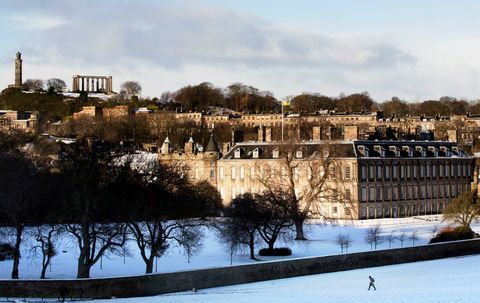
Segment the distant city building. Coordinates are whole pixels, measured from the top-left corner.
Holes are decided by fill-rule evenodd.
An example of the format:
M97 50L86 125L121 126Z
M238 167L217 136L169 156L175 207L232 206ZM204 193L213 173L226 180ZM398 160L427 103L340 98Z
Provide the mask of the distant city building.
M30 112L24 112L22 113L17 111L11 110L0 110L0 129L7 130L14 129L26 131L35 131L37 127L38 123L38 113L34 111Z
M74 113L73 117L74 119L87 118L98 118L103 117L107 119L114 119L126 117L129 115L129 109L127 105L119 105L109 108L107 107L103 108L96 106L83 106L81 111Z

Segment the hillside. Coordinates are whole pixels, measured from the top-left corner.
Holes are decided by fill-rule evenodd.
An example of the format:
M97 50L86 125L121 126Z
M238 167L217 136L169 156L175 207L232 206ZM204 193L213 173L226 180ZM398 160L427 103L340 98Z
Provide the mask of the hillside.
M16 88L7 88L0 95L0 109L16 110L21 111L38 111L41 115L42 121L54 120L68 116L81 109L81 103L78 99L68 98L62 95L58 94L36 93L38 92L27 93L23 92Z

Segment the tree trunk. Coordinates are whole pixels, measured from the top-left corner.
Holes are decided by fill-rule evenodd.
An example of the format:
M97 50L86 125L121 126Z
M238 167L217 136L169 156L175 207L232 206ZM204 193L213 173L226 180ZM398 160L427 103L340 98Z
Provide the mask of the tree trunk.
M305 237L303 228L305 220L305 218L301 217L299 218L295 218L294 222L295 226L296 235L295 240L307 240Z
M50 262L50 257L48 256L43 252L42 267L42 269L40 279L45 279L46 277L46 271Z
M250 253L250 257L252 260L256 260L254 253L254 236L252 233L249 237L249 245Z
M83 264L84 263L80 261L78 262L77 277L78 279L83 278L90 278L90 266Z
M23 225L20 225L16 226L16 239L13 257L13 266L11 276L12 279L19 279L19 272L20 252L20 247L22 239L23 227Z
M47 259L47 262L43 264L41 274L40 279L45 279L46 277L46 271L48 267L49 263L49 261L51 260Z
M152 273L153 271L154 259L156 258L149 258L146 262L146 274Z
M80 251L80 255L78 259L77 270L77 278L90 278L90 266L86 264L87 262L86 258L87 260L88 252L85 250L88 250L88 246L86 247L85 247Z

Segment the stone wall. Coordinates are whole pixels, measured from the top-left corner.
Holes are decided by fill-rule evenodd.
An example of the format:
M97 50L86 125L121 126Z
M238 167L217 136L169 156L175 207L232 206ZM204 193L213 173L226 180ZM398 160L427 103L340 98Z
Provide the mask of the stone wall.
M283 261L265 262L229 267L160 274L156 274L128 277L97 279L63 280L0 280L0 297L42 297L93 298L132 297L154 295L189 290L193 288L199 289L284 278L355 269L452 257L480 253L480 239L470 240L413 247L320 257L293 259Z

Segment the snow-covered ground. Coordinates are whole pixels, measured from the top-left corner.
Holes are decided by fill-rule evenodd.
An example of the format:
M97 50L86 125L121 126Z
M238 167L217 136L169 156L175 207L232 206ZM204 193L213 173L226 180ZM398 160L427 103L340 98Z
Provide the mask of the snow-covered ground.
M246 284L185 292L149 297L108 300L94 300L95 303L141 303L145 302L154 303L167 303L196 302L221 303L225 302L246 303L307 303L311 302L374 303L443 303L471 303L480 302L480 289L478 285L480 274L478 267L480 256L471 256L421 262L348 271ZM374 277L377 290L367 291L369 274Z
M380 224L384 235L388 234L393 231L397 236L404 231L408 237L413 231L417 231L418 239L415 244L419 245L428 243L435 227L439 228L449 224L440 222L441 216L397 219L386 219L359 221L339 221L336 225L329 224L325 225L320 222L311 222L307 227L307 235L310 241L295 241L279 242L276 247L289 246L294 254L290 258L339 254L341 249L335 242L336 235L347 234L354 240L348 252L357 252L370 250L370 246L365 241L366 230L371 227ZM159 272L169 272L183 270L230 266L230 258L228 250L221 242L212 230L205 228L205 237L203 248L199 254L187 262L187 258L182 251L175 247L171 247L164 256L158 259L157 267ZM140 257L134 241L127 244L131 257L126 257L114 255L106 256L92 268L91 277L103 277L137 275L144 273L145 267L144 263ZM53 260L51 270L47 272L47 278L74 278L76 274L76 259L79 253L73 242L65 238L56 246L59 253ZM20 266L20 279L35 279L39 277L41 270L41 258L29 255L28 246L24 244ZM0 262L0 279L9 279L13 261ZM243 253L239 253L233 257L233 265L243 264L257 261L250 260L246 251ZM386 241L379 245L377 249L388 249L390 244ZM258 257L262 260L283 259L287 257ZM472 227L476 232L480 232L480 223L475 223ZM392 243L392 248L401 247L398 240ZM411 246L412 242L407 239L402 245ZM259 245L256 251L263 246Z

